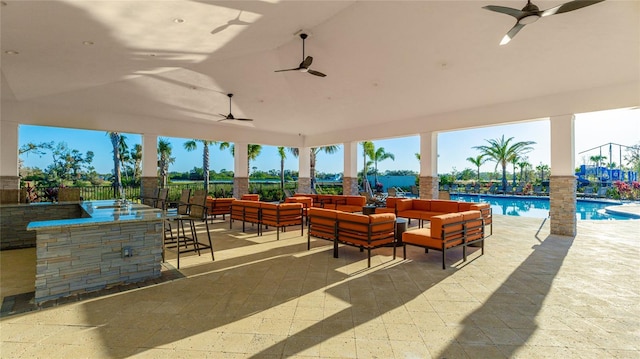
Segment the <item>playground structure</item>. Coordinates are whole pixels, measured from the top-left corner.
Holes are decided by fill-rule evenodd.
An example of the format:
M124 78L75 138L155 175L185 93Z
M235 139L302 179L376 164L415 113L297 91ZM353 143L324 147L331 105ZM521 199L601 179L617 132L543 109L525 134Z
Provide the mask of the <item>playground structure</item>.
M598 164L592 165L582 164L576 174L579 186L586 186L594 182L602 185L606 185L618 181L630 183L638 180L638 173L635 171L625 170L621 168L614 168L621 166L623 160L622 153L623 148L627 149L632 147L614 143L608 143L580 152L580 154L598 150L599 156L594 156L601 160ZM619 159L617 163L612 162L613 156L613 146L618 146ZM609 157L603 156L603 148L608 147ZM604 166L607 160L608 164Z

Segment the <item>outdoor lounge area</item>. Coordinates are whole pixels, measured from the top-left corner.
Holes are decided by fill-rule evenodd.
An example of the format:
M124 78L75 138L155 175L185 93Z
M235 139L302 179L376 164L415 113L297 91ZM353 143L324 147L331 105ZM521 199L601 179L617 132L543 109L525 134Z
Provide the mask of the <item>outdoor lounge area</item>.
M132 286L82 300L73 300L40 309L12 315L5 312L7 297L3 297L0 352L1 357L173 358L177 357L254 358L534 358L637 358L640 353L637 328L640 315L638 281L637 221L609 222L580 221L576 238L549 236L549 220L495 215L496 232L484 242L487 250L481 257L470 247L468 261L463 263L461 252L451 251L447 269L443 271L438 253L425 254L422 248L407 246L409 260L392 259L392 248L377 249L372 256L372 268L366 269L366 256L351 246L340 247L340 259L331 256L332 244L316 238L307 252L306 236L295 230L287 231L276 240L276 230L242 233L239 228L228 229L228 222L216 219L210 228L215 235L216 261L194 255L181 257L181 269L177 272L175 255L168 251L162 279L139 288ZM33 249L1 252L3 296L29 291L27 268L35 262Z
M438 145L448 133L543 121L548 185L522 190L490 187L477 192L549 198L543 219L492 215L491 234L479 246L454 246L441 254L433 246L406 245L406 253L393 257L393 246L355 247L308 236L302 216L313 208L297 202L295 220L280 221L280 207L247 219L247 209L263 203L248 200L241 221L228 202L201 197L205 222L188 219L212 245L199 256L163 246L166 199L155 203L152 214L141 218L120 202L118 211L128 211L136 231L127 229L113 207L102 218L68 215L74 223L36 229L34 245L0 251L0 358L640 358L640 258L637 221L577 220L576 123L580 115L638 108L640 106L640 1L581 1L556 9L564 1L536 1L542 11L518 11L537 6L527 1L0 1L0 202L10 220L24 220L4 208L62 208L66 203L19 203L29 176L22 172L24 157L38 157L41 144L55 151L53 130L47 139L24 138L27 126L101 131L92 148L68 154L77 167L96 172L82 182L109 178L114 198L128 199L120 190L123 154L135 158L136 196L166 187L172 161L186 163L176 147L189 151L186 141L175 146L172 154L165 140L170 137L196 143L203 164L189 166L195 176L201 167L205 188L209 186L207 168L225 173L225 196L242 205L244 196L253 193L251 177L260 166L251 150L256 145L293 150L295 159L295 193L311 194L326 161L319 149L334 147L343 196L358 195L360 170L366 173L367 159L359 149L368 141L416 139L398 155L418 168L411 190L392 187L387 193L418 200L449 199L476 190L438 187L446 155ZM128 266L115 278L112 263L143 267L136 246L149 235L153 274L132 278ZM78 239L77 248L90 251L91 264L81 268L62 237ZM45 289L74 296L37 296L43 270L60 282ZM207 146L227 144L233 160L223 167ZM42 248L59 239L59 256L42 266ZM87 293L77 296L77 284L66 277L88 272ZM380 197L354 203L318 202L326 207L380 205ZM94 157L113 156L109 170L92 170ZM124 153L123 136L136 136L136 146ZM81 234L71 236L77 222L94 220ZM27 226L4 220L3 226L23 232ZM422 219L407 223L406 233L417 230ZM284 173L283 158L268 166ZM91 232L115 243L107 248ZM458 141L460 148L476 145L467 139ZM599 132L609 121L603 120L592 132Z

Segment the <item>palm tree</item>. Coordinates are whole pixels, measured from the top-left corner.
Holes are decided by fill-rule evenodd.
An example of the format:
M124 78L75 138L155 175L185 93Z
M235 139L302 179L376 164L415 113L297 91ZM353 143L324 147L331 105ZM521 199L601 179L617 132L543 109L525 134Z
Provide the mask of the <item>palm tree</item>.
M107 132L107 134L110 138L112 146L113 159L114 167L114 177L112 185L114 189L114 195L117 199L121 197L120 193L122 188L121 178L121 174L120 159L121 161L120 153L121 155L120 148L121 136L119 132Z
M477 167L477 182L480 182L480 168L483 164L487 162L487 160L484 155L478 155L475 157L468 157L467 160Z
M257 144L248 144L248 150L247 155L248 159L247 168L247 175L249 178L250 174L250 162L258 157L261 152L262 146ZM220 144L220 148L221 150L225 148L229 147L230 151L232 155L235 155L235 145L231 145L226 142L224 142Z
M391 153L387 153L383 147L382 147L375 149L375 151L371 154L374 156L370 156L374 164L375 174L374 172L376 186L378 186L378 170L377 163L387 159L395 160L395 156Z
M251 161L256 159L260 154L262 149L262 146L258 144L249 144L248 147L248 169Z
M512 184L515 188L516 184L516 166L519 162L520 161L520 157L516 154L514 154L510 157L509 161L513 166Z
M131 158L128 151L129 151L128 145L126 142L126 136L120 135L119 143L118 148L120 158L121 172L126 178L129 182L129 178L127 169L127 165L131 160Z
M419 153L415 153L415 156L418 161L422 160L421 159L421 154Z
M316 184L315 178L316 156L320 151L322 151L328 154L332 154L338 151L338 146L333 145L331 146L316 147L310 149L310 166L311 188L315 190L315 182ZM297 158L299 154L299 148L291 148L291 152Z
M134 181L138 183L139 183L140 178L141 174L142 152L142 145L138 144L135 144L133 149L131 150L130 155L131 160L133 164L133 173Z
M367 178L368 172L368 168L371 162L367 161L367 157L372 158L374 150L374 146L373 142L369 141L362 141L363 153L363 189L368 192L372 192Z
M174 162L176 159L171 157L172 149L171 143L165 139L159 139L158 144L158 152L159 158L158 165L160 173L161 183L163 189L167 186L168 172L169 164Z
M540 163L536 168L537 171L540 171L540 179L542 183L544 180L544 175L545 171L548 172L550 171L550 167L548 165Z
M280 184L281 190L284 194L284 165L286 157L285 147L277 147L278 154L280 157Z
M217 142L215 141L200 140L194 139L195 140L190 140L184 143L184 148L188 151L192 151L197 149L197 144L198 142L202 143L203 147L203 163L204 185L204 189L206 193L209 193L209 146L217 144Z
M518 164L518 165L520 169L520 181L522 181L527 182L528 176L526 170L531 167L531 164L527 161L529 157L524 157Z
M536 143L533 141L522 141L511 144L513 137L505 140L504 135L499 139L486 140L490 145L474 146L473 148L481 151L483 155L495 161L496 163L496 169L499 164L502 168L502 188L504 192L507 186L506 169L508 163L514 156L518 156L534 149L530 146Z

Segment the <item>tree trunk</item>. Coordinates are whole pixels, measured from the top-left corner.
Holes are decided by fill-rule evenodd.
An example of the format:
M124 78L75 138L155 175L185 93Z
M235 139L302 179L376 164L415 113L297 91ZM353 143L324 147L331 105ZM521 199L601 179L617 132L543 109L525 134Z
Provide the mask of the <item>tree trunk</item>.
M371 190L370 191L370 186L367 186L368 182L367 175L367 170L366 153L363 147L363 164L364 162L363 171L363 180L362 187L363 185L363 190L370 193L371 194L373 194Z
M110 133L110 138L112 143L113 149L114 175L114 180L112 184L114 188L114 197L119 198L121 197L121 179L120 156L119 148L120 138L120 134L115 132Z
M312 147L310 154L310 170L311 184L311 188L314 189L316 188L315 169L316 155L315 151Z
M204 187L205 193L209 194L209 148L208 144L203 142L203 167Z
M506 163L503 163L502 166L502 189L505 193L506 191L507 184L506 169Z
M282 193L284 193L284 158L281 158L280 169L280 185Z

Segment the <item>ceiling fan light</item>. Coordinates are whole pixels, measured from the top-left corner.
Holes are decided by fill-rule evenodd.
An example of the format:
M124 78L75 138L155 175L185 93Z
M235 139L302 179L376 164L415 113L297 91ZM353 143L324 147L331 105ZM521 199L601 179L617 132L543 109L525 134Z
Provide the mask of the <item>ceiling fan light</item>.
M299 71L302 72L306 72L304 73L308 72L308 68L300 68Z
M540 20L540 15L536 14L530 14L519 19L518 22L519 24L523 25L527 25L536 22L539 18Z

